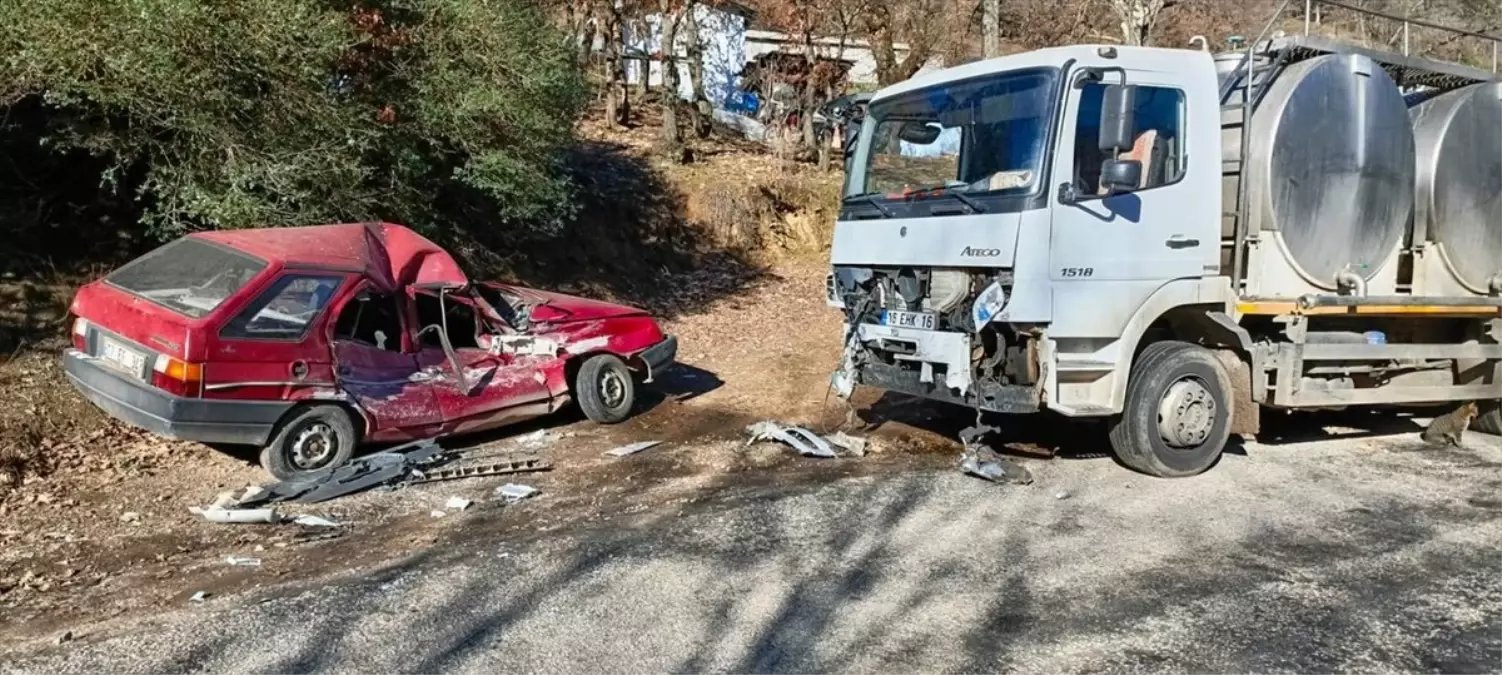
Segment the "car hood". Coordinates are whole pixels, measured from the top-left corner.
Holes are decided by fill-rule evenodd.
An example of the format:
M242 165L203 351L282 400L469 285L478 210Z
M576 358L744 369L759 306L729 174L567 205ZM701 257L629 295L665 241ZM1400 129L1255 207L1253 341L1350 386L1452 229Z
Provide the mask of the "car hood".
M560 323L595 320L627 316L641 316L647 313L643 310L628 306L559 293L497 283L486 284L520 299L532 306L530 320L535 323Z

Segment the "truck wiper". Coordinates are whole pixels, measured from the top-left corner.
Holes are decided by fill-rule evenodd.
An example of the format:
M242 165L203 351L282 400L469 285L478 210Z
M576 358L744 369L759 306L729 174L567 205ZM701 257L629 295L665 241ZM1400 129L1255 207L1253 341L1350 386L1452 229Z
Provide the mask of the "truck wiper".
M959 191L951 190L945 190L939 192L944 188L940 187L935 187L913 192L910 196L917 197L952 197L969 207L973 213L982 213L986 211L983 205Z
M879 202L876 196L882 193L876 192L871 192L852 195L845 198L845 201L856 200L861 200L871 205L881 214L883 218L892 218L896 214Z

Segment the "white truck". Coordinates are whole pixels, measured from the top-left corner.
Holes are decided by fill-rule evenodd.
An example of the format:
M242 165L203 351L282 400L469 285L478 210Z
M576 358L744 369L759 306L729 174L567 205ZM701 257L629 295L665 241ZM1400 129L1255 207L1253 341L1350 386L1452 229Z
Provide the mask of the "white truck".
M845 353L833 380L841 397L860 384L1005 414L1050 410L1067 417L1106 419L1113 450L1128 467L1165 478L1198 474L1215 463L1232 434L1256 434L1262 407L1293 410L1481 401L1483 412L1472 428L1502 432L1502 96L1496 72L1368 49L1308 35L1273 36L1234 53L1103 45L1053 48L966 64L914 78L879 91L851 127L845 196L833 239L827 301L846 315Z

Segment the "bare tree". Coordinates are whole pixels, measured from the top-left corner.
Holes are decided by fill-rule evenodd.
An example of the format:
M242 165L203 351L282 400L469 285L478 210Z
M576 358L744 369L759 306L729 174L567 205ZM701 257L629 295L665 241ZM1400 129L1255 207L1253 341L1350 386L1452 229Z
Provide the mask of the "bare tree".
M662 124L663 140L667 147L672 148L682 143L682 135L678 123L677 114L680 98L680 83L678 67L677 50L678 29L689 9L688 3L681 3L677 0L660 0L660 10L661 34L660 49L663 77L663 91Z
M606 94L606 118L610 123L623 126L628 123L630 116L629 90L626 84L625 49L623 42L623 6L615 0L600 0L596 14L596 31L603 53L604 78Z
M984 53L985 58L994 58L1001 55L1000 25L1001 11L1001 0L981 0L982 8L982 26Z
M1130 45L1151 45L1152 32L1162 11L1175 4L1174 0L1110 0L1112 7L1119 19L1124 43Z

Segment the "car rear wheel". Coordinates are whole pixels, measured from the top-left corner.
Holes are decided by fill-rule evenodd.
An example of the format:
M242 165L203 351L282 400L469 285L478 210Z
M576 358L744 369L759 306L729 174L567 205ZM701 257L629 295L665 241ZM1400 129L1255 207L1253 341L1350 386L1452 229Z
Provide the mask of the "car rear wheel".
M591 357L582 364L575 379L575 389L579 405L586 416L597 423L612 424L621 422L629 416L634 404L635 383L630 370L620 358L609 354L600 354Z
M260 464L266 471L279 480L287 480L330 469L342 465L350 459L358 442L356 429L348 413L342 408L332 405L316 405L298 410L282 422L270 443L260 452Z
M1131 368L1123 412L1114 422L1110 431L1111 444L1122 463L1141 472L1160 477L1183 477L1202 473L1217 461L1229 439L1230 407L1229 378L1219 360L1208 349L1183 342L1166 341L1151 344L1142 351Z

